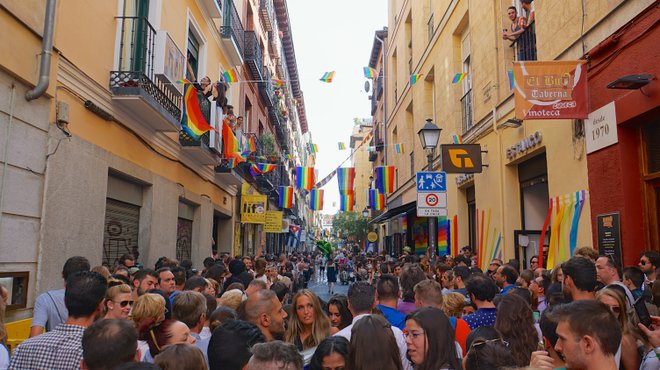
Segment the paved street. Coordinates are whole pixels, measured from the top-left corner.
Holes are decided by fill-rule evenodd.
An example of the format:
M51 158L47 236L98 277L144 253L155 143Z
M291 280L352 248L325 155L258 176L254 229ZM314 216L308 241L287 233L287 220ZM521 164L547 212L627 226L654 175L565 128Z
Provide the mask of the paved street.
M317 269L317 273L310 281L308 287L311 290L320 297L323 301L327 302L332 295L328 293L328 288L325 275L320 277ZM347 294L348 285L341 285L338 278L338 282L334 285L334 294Z

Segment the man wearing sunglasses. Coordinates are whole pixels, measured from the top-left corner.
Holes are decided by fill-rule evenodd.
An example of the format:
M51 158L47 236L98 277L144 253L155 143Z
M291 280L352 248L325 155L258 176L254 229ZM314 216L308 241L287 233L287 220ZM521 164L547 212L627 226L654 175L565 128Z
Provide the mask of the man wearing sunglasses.
M660 265L660 253L656 251L645 251L641 256L638 266L642 269L646 277L646 284L649 289L653 284L656 279L656 272Z

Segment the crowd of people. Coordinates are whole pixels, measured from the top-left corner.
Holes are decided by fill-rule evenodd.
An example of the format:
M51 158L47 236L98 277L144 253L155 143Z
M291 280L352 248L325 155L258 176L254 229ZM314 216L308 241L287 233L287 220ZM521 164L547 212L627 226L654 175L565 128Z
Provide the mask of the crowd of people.
M186 370L297 369L327 370L408 369L595 369L656 370L660 368L660 317L656 316L660 295L660 284L653 284L660 267L660 253L645 251L637 265L620 269L611 257L598 255L591 247L578 249L574 257L549 271L540 266L538 256L531 257L528 269L521 269L519 261L493 259L485 272L478 269L470 248L465 248L459 256L430 258L406 253L398 257L342 251L330 256L298 252L289 255L249 257L223 255L206 258L199 272L190 262L161 257L152 269L138 264L131 255L122 256L112 268L102 266L91 267L86 257L70 257L63 266L64 288L43 293L36 300L30 338L14 348L10 358L6 346L6 332L0 323L0 369L182 369ZM306 286L312 279L326 283L330 292L338 271L349 271L347 295L335 294L326 302Z

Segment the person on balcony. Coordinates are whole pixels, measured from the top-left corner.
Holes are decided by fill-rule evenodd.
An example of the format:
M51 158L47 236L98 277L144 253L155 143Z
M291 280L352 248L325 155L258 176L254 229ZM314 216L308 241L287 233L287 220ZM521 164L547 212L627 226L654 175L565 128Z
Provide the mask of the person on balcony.
M518 38L524 31L523 25L525 21L524 17L519 17L517 9L515 6L510 6L507 10L507 16L511 21L510 30L505 28L503 31L502 38L505 40L516 41Z
M525 16L520 18L521 20L521 25L524 31L517 39L518 60L522 61L529 60L537 60L535 26L535 12L533 0L521 0L521 5L524 12Z

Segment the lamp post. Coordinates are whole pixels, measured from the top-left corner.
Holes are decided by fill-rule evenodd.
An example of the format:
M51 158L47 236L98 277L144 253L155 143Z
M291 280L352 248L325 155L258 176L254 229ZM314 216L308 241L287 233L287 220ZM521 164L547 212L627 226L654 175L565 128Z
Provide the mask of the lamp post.
M362 214L364 218L368 218L369 216L369 211L367 207L366 206L362 212Z
M433 163L434 151L438 144L440 135L442 129L432 122L431 118L427 118L425 124L418 132L423 149L427 150L428 171L433 171ZM429 232L428 241L429 247L429 260L434 260L435 255L437 248L437 218L432 216L429 220L428 230Z

